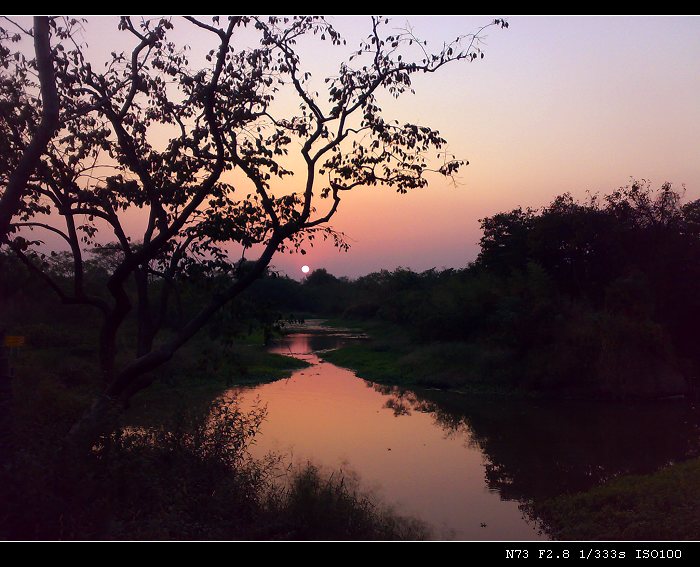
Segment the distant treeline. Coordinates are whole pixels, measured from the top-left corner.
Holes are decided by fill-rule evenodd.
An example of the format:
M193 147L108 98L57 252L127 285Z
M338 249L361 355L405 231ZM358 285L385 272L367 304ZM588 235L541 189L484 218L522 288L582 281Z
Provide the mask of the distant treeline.
M578 390L615 395L667 395L698 388L700 368L700 293L700 200L683 203L682 194L667 183L655 191L647 183L636 182L609 195L578 201L568 194L557 197L550 205L538 210L519 208L481 220L483 234L477 259L462 269L429 270L418 274L408 269L384 270L352 280L336 277L319 268L301 282L269 272L211 322L208 333L231 339L260 326L271 331L279 321L308 314L384 321L403 328L417 343L456 343L468 345L469 373L494 384L533 390ZM55 300L42 291L43 283L28 276L18 265L16 270L3 269L0 290L13 313L25 320L33 309L46 313L45 302ZM180 277L173 308L166 315L173 329L199 308L221 283L210 276L199 276L195 267ZM110 249L104 246L87 262L86 279L100 279L110 265ZM62 256L49 256L60 281ZM5 256L5 268L15 264Z
M463 269L430 270L420 273L405 269L377 272L352 280L334 277L324 270L314 270L302 284L284 278L262 282L252 293L279 300L281 308L310 311L356 319L379 319L404 327L417 342L469 342L472 371L497 383L528 389L556 389L592 391L615 395L660 395L680 393L697 387L700 364L700 293L700 200L683 204L681 193L668 184L654 191L645 183L635 183L609 195L578 201L566 193L541 210L519 208L481 220L483 235L477 260Z

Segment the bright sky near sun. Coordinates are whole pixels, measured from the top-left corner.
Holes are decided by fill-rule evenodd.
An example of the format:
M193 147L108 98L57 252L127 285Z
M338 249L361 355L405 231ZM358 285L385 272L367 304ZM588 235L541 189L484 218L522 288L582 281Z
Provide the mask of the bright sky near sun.
M668 180L679 186L685 183L689 200L700 197L700 103L700 17L510 17L508 30L490 29L484 48L486 58L471 63L451 66L434 75L415 78L416 93L384 106L388 118L436 127L449 142L449 151L471 162L460 174L457 187L436 176L428 188L403 195L376 188L360 189L347 196L331 225L349 236L350 252L339 252L330 244L319 243L304 256L281 254L272 259L274 266L293 277L300 277L302 264L324 268L336 275L358 276L382 268L404 266L419 270L435 267L462 267L476 256L480 234L478 219L519 205L538 207L567 190L580 198L587 192L607 192L629 182L630 177L650 179L657 186ZM322 50L302 53L302 61L319 80L333 71L359 40L370 32L370 20L363 17L334 17L328 18L348 40L348 47L332 49L326 42ZM397 27L410 23L416 34L435 47L488 23L493 17L410 17L393 17ZM119 46L115 19L90 17L85 34L94 53L108 53ZM201 36L191 32L185 39L195 47Z

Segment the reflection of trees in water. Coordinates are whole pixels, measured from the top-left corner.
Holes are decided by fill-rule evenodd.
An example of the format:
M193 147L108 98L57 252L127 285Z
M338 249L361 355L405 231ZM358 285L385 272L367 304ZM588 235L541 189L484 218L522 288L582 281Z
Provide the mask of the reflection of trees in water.
M462 437L469 446L474 445L469 423L462 414L445 411L440 404L428 399L423 395L419 396L415 391L404 389L397 386L379 384L366 381L367 386L388 397L383 407L393 410L395 416L410 415L413 411L431 414L435 423L444 431L446 438L455 438Z
M387 408L392 410L395 416L406 415L412 414L409 408L409 404L399 399L393 397L389 397L386 401L383 407Z
M431 413L435 411L435 404L426 400L421 400L414 391L399 388L395 386L389 386L367 382L367 386L388 397L384 405L385 408L392 410L395 416L410 415L414 411L424 413Z
M373 384L374 389L390 398L384 405L398 415L409 415L411 411L431 412L436 423L450 435L460 437L483 452L486 460L485 475L489 488L498 491L504 499L526 502L533 499L586 489L622 474L651 472L667 464L700 454L700 411L687 402L667 402L627 404L611 403L558 402L538 400L475 400L465 395L428 390L413 391Z

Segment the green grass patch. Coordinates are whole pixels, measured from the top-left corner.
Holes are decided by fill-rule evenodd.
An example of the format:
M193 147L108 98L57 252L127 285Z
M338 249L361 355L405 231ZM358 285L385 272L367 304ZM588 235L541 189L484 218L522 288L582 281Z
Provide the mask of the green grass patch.
M383 324L369 324L353 325L372 336L370 340L360 342L322 354L323 359L340 366L354 370L359 376L368 380L385 384L458 390L462 392L503 395L511 395L517 391L509 386L511 377L503 374L508 367L504 362L508 354L496 348L458 342L436 342L425 344L416 344L399 328Z
M623 476L583 493L560 496L532 505L531 513L542 521L545 531L555 539L574 540L700 540L700 459L696 459L672 465L653 474Z
M412 384L412 377L406 374L397 362L400 355L396 350L382 349L381 345L371 344L356 344L322 354L323 359L339 366L352 369L363 378L376 382L395 384Z
M332 328L345 329L364 333L370 336L376 341L389 344L393 346L410 344L410 337L406 330L402 327L382 320L374 319L330 318L324 320L324 325Z
M508 364L508 353L494 346L460 342L438 342L424 343L416 342L404 328L378 320L330 319L326 324L331 327L339 327L355 329L371 336L369 340L355 343L323 354L322 358L337 365L353 370L361 377L370 381L393 385L457 390L461 392L489 395L519 395L519 391L510 386L513 382L512 375L506 374L513 366Z

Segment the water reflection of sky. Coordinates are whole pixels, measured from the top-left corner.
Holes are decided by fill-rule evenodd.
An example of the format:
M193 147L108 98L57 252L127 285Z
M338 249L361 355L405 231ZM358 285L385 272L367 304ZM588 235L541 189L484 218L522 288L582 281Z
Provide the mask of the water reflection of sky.
M244 404L258 396L267 406L268 416L257 439L256 449L260 454L272 450L290 453L298 460L312 459L329 467L348 467L359 474L364 487L376 489L383 498L401 511L428 521L434 526L437 537L455 537L461 539L538 539L535 527L523 520L516 501L504 501L484 484L484 459L479 448L466 446L463 439L452 436L436 424L432 414L411 410L410 415L396 416L395 408L389 407L394 396L381 393L349 371L319 360L312 352L336 346L343 338L304 334L291 337L273 347L276 353L296 353L316 365L294 372L291 378L244 391Z
M623 473L650 472L665 464L699 454L700 412L689 403L617 404L472 399L468 396L431 390L408 390L373 384L357 378L352 372L319 360L316 352L336 347L347 339L340 333L327 336L316 332L291 335L273 346L273 351L306 359L314 365L294 373L291 378L245 391L244 403L259 396L268 409L268 417L257 440L257 452L273 450L291 453L298 460L312 459L329 467L348 466L359 474L365 486L373 487L399 510L420 517L436 526L438 536L465 539L538 539L535 527L523 519L518 505L534 498L583 489Z

